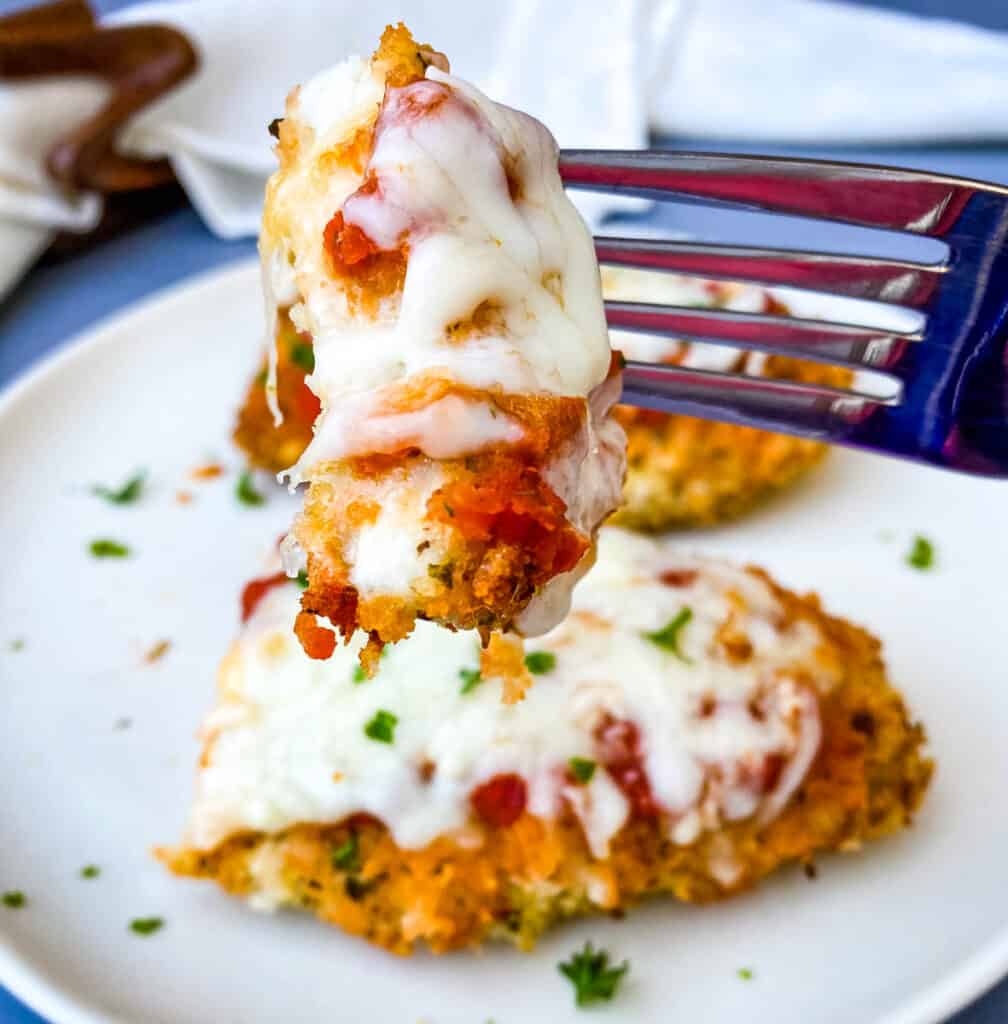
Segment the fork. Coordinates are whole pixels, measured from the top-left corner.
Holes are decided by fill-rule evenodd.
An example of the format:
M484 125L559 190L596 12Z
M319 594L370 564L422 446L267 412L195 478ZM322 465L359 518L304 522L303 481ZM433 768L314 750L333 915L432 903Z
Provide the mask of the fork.
M935 263L807 251L660 240L595 237L600 263L799 288L898 305L923 313L923 326L914 331L896 331L815 319L643 303L605 302L610 328L726 345L884 373L897 382L897 394L884 398L859 390L677 366L628 361L624 370L623 403L794 434L979 475L1008 478L1008 189L997 185L907 169L814 160L684 152L564 150L559 169L567 187L655 198L683 197L934 237L947 244L947 257Z

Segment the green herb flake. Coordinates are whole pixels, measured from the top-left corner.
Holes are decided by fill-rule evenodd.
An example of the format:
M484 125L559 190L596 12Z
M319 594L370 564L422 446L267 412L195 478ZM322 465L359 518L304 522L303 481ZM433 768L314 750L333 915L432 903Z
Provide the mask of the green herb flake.
M255 385L263 387L266 385L268 377L268 370L264 367L255 378Z
M163 918L157 917L148 917L144 918L136 918L131 921L129 925L130 930L139 935L148 936L158 931L164 926L164 922Z
M747 981L752 980L754 976L754 972L749 968L738 968L737 974L740 979Z
M145 471L140 471L118 488L112 488L102 485L93 485L92 493L114 504L124 505L134 503L141 497L146 477Z
M569 961L558 964L559 971L570 980L575 990L576 1006L583 1007L598 1002L612 1000L623 978L629 972L629 962L625 961L617 967L609 967L609 953L604 950L595 950L589 941L582 950L573 954Z
M351 833L347 839L337 847L333 848L331 852L331 863L334 868L341 871L350 872L358 870L360 866L359 847L356 833Z
M294 580L301 589L304 590L308 588L309 584L308 574L306 570L300 570Z
M538 675L546 674L552 671L556 665L556 655L551 652L545 651L536 651L527 654L524 660L525 665L529 672Z
M923 571L933 568L935 557L934 546L930 540L921 535L916 535L912 547L906 557L907 564L916 569Z
M26 641L24 637L16 637L9 642L9 650L14 653L20 652L24 650L26 645Z
M315 366L315 359L312 345L308 343L297 341L292 345L290 353L292 362L308 374L313 373Z
M105 538L101 538L92 541L88 547L92 556L98 558L124 558L129 557L131 553L128 546L112 539Z
M381 709L376 712L374 716L364 727L365 736L373 740L389 744L393 744L395 728L399 721L396 715L386 710Z
M368 678L366 671L360 664L354 666L351 675L351 679L354 684L358 684L366 682Z
M89 864L81 869L80 876L83 879L94 879L100 876L101 870L97 865Z
M483 681L480 670L476 669L463 668L459 670L459 676L463 684L460 690L460 694L464 695L470 692Z
M691 659L684 655L679 647L679 635L691 620L693 616L692 609L686 606L663 628L654 632L647 632L642 635L657 646L669 652L687 664L691 663Z
M249 506L260 506L264 504L266 499L263 494L255 489L253 476L250 470L246 470L240 475L236 488L236 497L242 503Z
M22 909L26 904L26 898L23 892L19 890L10 890L3 893L2 898L3 905L7 908L12 909Z
M576 782L583 785L589 783L593 777L597 766L595 761L588 759L574 756L570 758L568 763L570 770L572 776Z

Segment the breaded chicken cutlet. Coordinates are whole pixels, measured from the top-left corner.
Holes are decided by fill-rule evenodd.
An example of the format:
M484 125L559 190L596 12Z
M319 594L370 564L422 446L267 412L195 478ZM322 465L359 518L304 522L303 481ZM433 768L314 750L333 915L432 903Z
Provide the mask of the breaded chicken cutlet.
M635 529L653 532L685 527L710 526L739 517L767 498L791 486L824 458L829 446L817 441L725 423L618 405L616 415L628 436L628 469L623 504L611 521ZM845 387L851 382L849 369L776 355L771 356L708 344L692 344L618 331L612 333L612 345L630 359L674 363L708 370L738 372L775 379ZM764 289L681 277L676 275L608 267L602 269L603 292L606 299L694 307L711 307L788 315L788 309Z
M614 523L649 532L716 524L740 517L769 496L787 489L823 459L828 446L815 441L740 426L617 405L614 414L626 431L628 464L622 507L613 514ZM284 423L277 429L267 408L261 372L249 387L234 438L254 465L277 473L292 465L311 438L314 413L310 402L295 405L295 397L303 389L304 365L290 359L291 344L280 341L277 379L281 404L285 411ZM783 357L738 356L734 351L613 332L612 345L630 358L653 360L670 359L709 368L734 369L736 360L749 372L781 379L846 387L850 380L849 370ZM611 299L786 313L786 309L761 289L608 268L602 268L603 295ZM283 327L282 339L290 338L290 328Z
M607 527L600 536L598 562L575 592L573 613L528 654L529 670L551 677L515 705L501 704L502 680L479 666L479 639L424 623L383 658L376 678L365 682L347 648L325 663L310 661L289 635L298 588L281 580L256 590L242 634L221 668L218 706L206 720L196 799L185 845L159 854L177 874L213 880L259 909L293 906L398 954L421 943L440 953L502 937L527 950L552 922L574 915L623 911L649 895L700 903L731 897L787 863L809 864L828 851L850 851L909 825L932 775L923 732L887 679L876 638L823 611L815 597L790 594L760 571L685 556L668 545Z
M292 91L278 129L279 167L268 186L260 244L268 306L311 340L315 366L306 383L321 405L308 446L286 473L293 484L310 483L284 553L287 568L308 573L296 630L310 656L327 658L337 639L361 631L370 637L360 661L371 672L383 645L406 637L417 618L481 633L485 644L496 629L534 636L555 624L566 611L571 587L592 562L596 529L619 502L625 466L625 436L609 413L619 391L620 366L610 351L591 236L562 188L555 140L535 119L495 103L447 71L447 62L400 27L387 29L372 60L349 59ZM268 402L278 393L273 367L266 385Z

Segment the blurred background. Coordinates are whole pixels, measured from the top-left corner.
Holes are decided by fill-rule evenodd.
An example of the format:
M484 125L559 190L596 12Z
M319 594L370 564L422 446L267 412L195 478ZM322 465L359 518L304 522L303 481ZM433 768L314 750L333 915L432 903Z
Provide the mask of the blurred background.
M567 147L630 148L643 146L806 155L911 166L1008 184L1008 4L1002 0L850 0L846 3L793 0L584 0L578 3L405 0L363 4L341 0L202 0L186 3L64 0L42 5L0 0L0 387L98 319L181 279L218 265L254 256L262 189L273 162L267 125L280 113L288 88L350 52L369 52L384 23L404 19L418 36L448 53L455 69L500 99L538 115ZM660 233L827 250L853 245L863 251L902 255L904 242L887 236L752 214L743 219L697 205L619 206L584 200L584 215L611 233ZM955 1019L957 1024L992 1024L1008 1020L1008 987L1003 986ZM0 1023L41 1020L0 989Z

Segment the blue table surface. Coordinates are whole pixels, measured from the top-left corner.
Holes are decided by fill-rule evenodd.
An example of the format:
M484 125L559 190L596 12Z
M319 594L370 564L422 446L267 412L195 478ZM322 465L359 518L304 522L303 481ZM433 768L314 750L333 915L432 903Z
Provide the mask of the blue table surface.
M211 235L191 209L183 209L69 260L35 269L0 307L0 388L93 323L175 282L213 268L255 255L254 241L223 242ZM800 246L826 250L856 243L879 253L902 254L901 243L873 232L845 236L834 227L746 214L743 221L725 211L677 204L649 214L648 221L676 231L691 233L713 240ZM859 148L805 150L809 155L913 166L1008 184L1008 145L975 147ZM1008 1019L1008 980L954 1018L952 1024L1004 1024ZM953 14L991 28L1008 28L1008 5L980 0L962 0ZM42 1019L0 986L0 1024L46 1024ZM917 10L926 14L949 14L948 5L938 0L869 0L877 5ZM125 0L99 0L94 6L102 11L122 6ZM797 152L786 147L760 146L764 152ZM0 13L23 4L0 0ZM690 149L687 139L675 143Z

